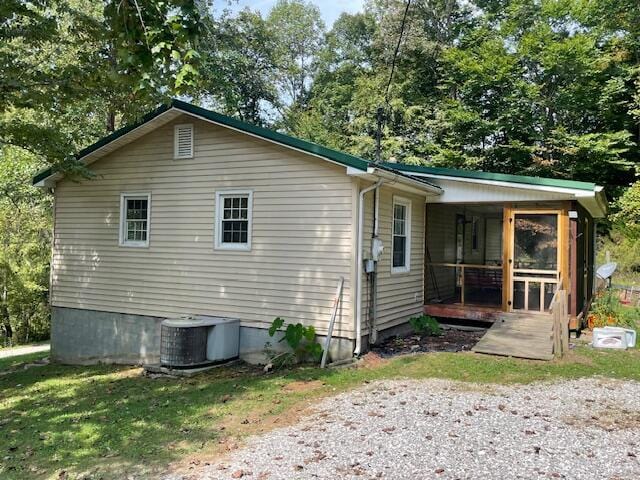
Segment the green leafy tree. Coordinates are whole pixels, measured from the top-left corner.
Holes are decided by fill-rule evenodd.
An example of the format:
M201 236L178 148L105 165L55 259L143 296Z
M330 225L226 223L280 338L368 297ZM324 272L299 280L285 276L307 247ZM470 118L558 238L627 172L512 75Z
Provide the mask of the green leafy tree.
M308 95L312 79L317 70L317 56L320 51L325 27L319 8L312 3L301 0L279 0L269 13L266 20L270 35L275 39L275 60L278 66L277 83L281 101L284 107L279 110L285 124L290 113L304 108L308 101Z
M49 312L47 301L49 279L51 208L50 199L44 194L29 187L29 179L35 172L32 158L27 154L14 147L4 147L0 152L0 322L3 327L3 343L13 342L21 343L49 338Z
M73 172L79 168L73 161L73 154L79 147L113 129L123 122L129 122L169 95L184 93L197 81L198 54L195 49L203 6L198 0L106 0L102 2L87 0L10 0L0 5L0 142L22 148L44 158L58 169Z
M213 104L213 107L222 112L256 124L264 124L267 120L280 105L280 100L277 88L277 68L275 54L276 43L265 21L259 13L246 9L233 16L226 14L213 23L212 28L207 29L201 45L202 64L200 88L195 96L203 97Z
M621 195L615 205L615 212L610 217L619 231L623 232L625 236L636 241L640 241L640 181L637 181Z

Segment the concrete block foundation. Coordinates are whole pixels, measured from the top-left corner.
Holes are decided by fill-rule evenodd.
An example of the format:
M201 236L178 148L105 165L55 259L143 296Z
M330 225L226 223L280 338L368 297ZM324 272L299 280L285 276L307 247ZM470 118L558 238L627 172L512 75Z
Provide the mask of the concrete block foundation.
M161 322L165 318L61 307L52 307L51 354L52 361L67 364L87 364L104 363L127 364L157 364L160 360L160 342ZM267 329L254 327L240 326L240 358L249 363L261 364L267 361L265 354L265 343L270 342L272 350L278 352L285 351L287 347L284 342L278 342L283 337L281 332L270 338ZM337 361L351 358L355 340L337 337L333 337L329 352L329 361ZM318 335L317 339L323 346L325 337Z
M51 324L51 359L55 362L69 364L84 364L107 363L125 364L160 363L160 327L162 318L100 311L57 307L53 307Z

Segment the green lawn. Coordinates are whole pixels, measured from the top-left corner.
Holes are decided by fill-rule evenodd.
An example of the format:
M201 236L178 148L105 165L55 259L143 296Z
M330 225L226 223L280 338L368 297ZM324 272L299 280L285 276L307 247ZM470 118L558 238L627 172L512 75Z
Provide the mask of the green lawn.
M0 358L0 372L13 369L17 367L26 363L34 362L41 359L45 358L49 356L49 352L38 352L34 353L6 358Z
M366 368L321 371L314 368L304 368L268 375L262 374L260 370L244 366L216 370L191 379L151 379L140 376L140 369L109 366L76 367L52 365L17 371L0 377L0 434L3 438L0 456L0 477L4 479L42 478L58 478L61 471L67 472L67 478L124 478L125 474L150 474L160 472L170 463L189 457L211 458L245 435L285 424L320 397L336 393L372 380L388 378L445 378L464 381L499 383L518 383L599 375L615 378L640 380L640 351L596 351L582 347L562 361L536 362L478 355L470 353L441 353L406 356Z

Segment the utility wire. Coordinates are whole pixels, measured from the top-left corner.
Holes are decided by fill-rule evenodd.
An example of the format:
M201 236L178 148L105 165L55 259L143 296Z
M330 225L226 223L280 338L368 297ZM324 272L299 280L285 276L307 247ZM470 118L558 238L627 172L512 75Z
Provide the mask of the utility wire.
M387 84L385 94L385 102L388 106L389 102L388 98L390 86L392 82L398 56L406 24L409 9L411 4L411 0L407 0L401 25L399 34L398 39L392 60L391 70L389 78Z
M389 100L389 94L390 86L392 82L396 66L396 62L399 52L406 24L409 9L411 4L411 0L407 0L401 24L397 43L393 55L391 69L388 81L386 87L384 101L387 106L390 107ZM376 113L377 126L376 135L376 139L375 162L378 163L381 161L381 144L382 130L385 119L385 107L379 106Z

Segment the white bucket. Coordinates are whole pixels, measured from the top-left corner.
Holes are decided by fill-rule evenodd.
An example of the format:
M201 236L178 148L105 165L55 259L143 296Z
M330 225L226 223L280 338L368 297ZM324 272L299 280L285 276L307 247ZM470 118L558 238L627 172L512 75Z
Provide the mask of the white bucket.
M593 331L592 347L597 348L626 349L628 345L627 335L623 328L614 330L603 328L594 328Z
M634 348L636 343L636 330L619 327L615 327L607 326L603 329L610 331L616 331L620 332L621 331L626 334L627 346L629 348Z

